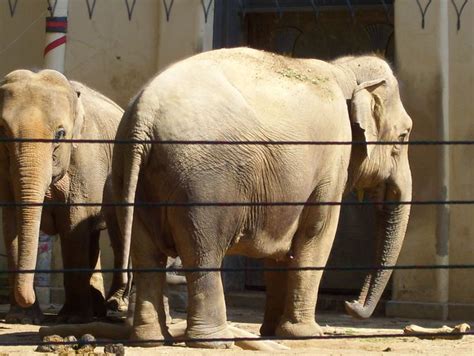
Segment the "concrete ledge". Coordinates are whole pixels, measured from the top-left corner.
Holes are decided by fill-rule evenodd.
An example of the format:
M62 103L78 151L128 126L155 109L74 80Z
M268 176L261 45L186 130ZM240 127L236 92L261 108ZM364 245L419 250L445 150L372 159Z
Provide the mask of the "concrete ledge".
M448 320L470 321L474 319L474 304L462 303L443 303L423 302L401 301L390 301L386 303L386 316L391 317L403 317L427 319Z
M454 303L449 303L448 308L448 316L449 320L459 320L463 321L468 320L474 321L474 304Z
M398 317L413 318L428 319L447 320L448 316L448 305L445 303L423 302L401 301L388 301L386 304L386 316L391 317Z

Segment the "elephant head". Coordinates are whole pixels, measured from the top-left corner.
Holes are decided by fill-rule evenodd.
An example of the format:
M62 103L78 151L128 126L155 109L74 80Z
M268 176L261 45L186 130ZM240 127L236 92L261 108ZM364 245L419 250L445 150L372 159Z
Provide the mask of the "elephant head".
M402 203L412 199L412 184L408 156L408 145L402 143L407 141L412 127L412 121L401 102L398 83L389 65L383 60L374 56L364 56L360 57L345 57L332 62L344 73L339 80L346 94L352 124L353 140L363 142L353 146L349 172L348 190L354 189L367 191L375 202L389 202L389 204L376 204L377 237L375 266L381 269L369 272L366 278L358 300L346 303L347 312L356 318L369 318L373 312L391 275L391 271L382 268L396 263L405 234L410 212L410 205ZM369 142L389 141L393 144L374 145Z
M60 73L52 70L44 70L36 73L26 70L17 70L8 74L0 84L0 137L12 139L44 139L49 140L78 138L82 128L84 114L79 94L74 89L69 81ZM42 204L46 192L51 184L58 181L66 174L70 160L72 147L70 143L51 142L41 143L25 140L18 142L9 142L3 151L9 157L0 159L7 163L10 187L0 189L9 189L16 202ZM42 206L18 206L17 210L18 256L17 267L21 270L35 269L39 233L42 210ZM18 274L15 278L14 292L17 303L24 307L34 304L33 274Z

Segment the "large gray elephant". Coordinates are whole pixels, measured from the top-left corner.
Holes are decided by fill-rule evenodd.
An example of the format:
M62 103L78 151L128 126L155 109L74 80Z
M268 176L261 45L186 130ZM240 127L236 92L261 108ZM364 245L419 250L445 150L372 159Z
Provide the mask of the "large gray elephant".
M390 200L391 204L377 204L377 264L381 268L368 274L358 300L346 304L349 313L362 319L371 315L392 272L382 266L395 264L403 241L411 207L400 202L411 200L411 179L406 142L413 124L401 103L397 81L386 61L374 56L346 57L330 62L308 59L294 59L245 48L212 51L192 57L173 65L155 78L133 99L122 120L117 133L117 139L172 141L362 141L358 145L210 144L161 144L139 143L115 146L112 177L117 200L127 202L148 202L171 203L167 206L117 208L125 243L131 239L132 264L137 268L165 267L167 256L179 255L185 268L219 268L225 255L238 254L265 259L267 267L294 267L324 266L328 259L338 223L340 205L309 204L323 202L340 202L345 192L355 189L364 190L378 203ZM261 335L310 336L323 334L315 319L315 309L322 272L293 270L285 272L266 272L266 305ZM221 278L219 272L190 272L186 274L188 289L187 338L232 338L226 322L226 311ZM164 274L140 272L134 275L137 290L133 327L124 327L120 336L127 336L136 341L169 337L164 315L162 298ZM189 342L188 346L229 347L229 341ZM279 202L303 202L307 205L267 205ZM213 202L243 204L227 206L204 206ZM389 145L372 145L373 141L394 141Z
M78 82L69 82L60 72L45 70L36 73L26 70L18 70L8 74L0 84L0 137L24 139L114 139L123 110L111 100ZM112 163L113 144L100 144L12 142L0 144L0 201L12 202L40 203L44 202L95 203L111 200L110 172ZM3 209L3 228L9 269L35 269L39 233L40 227L46 234L60 234L63 263L65 268L94 268L98 259L100 231L107 227L115 257L115 268L127 266L123 252L124 247L113 207L106 210L98 206L45 207L37 206L21 206ZM95 315L103 315L105 311L104 299L100 292L90 284L91 273L64 273L65 303L59 315L59 320L70 322L86 321ZM6 318L7 322L38 323L42 317L33 288L33 274L10 275L11 295L11 308ZM127 276L123 273L115 273L108 299L113 308L122 305Z

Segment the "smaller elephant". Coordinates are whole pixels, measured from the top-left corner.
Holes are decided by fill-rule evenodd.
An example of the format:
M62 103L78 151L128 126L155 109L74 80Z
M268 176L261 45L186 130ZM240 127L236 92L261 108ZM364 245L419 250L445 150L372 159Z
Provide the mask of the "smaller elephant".
M61 73L51 70L33 72L26 70L16 70L7 75L0 83L0 138L21 139L17 142L0 143L0 201L12 202L41 203L45 202L80 203L97 203L112 201L110 178L113 150L113 144L62 143L60 139L78 139L113 140L123 111L118 105L108 98L80 83L67 80ZM114 209L97 206L20 206L3 208L3 230L8 259L9 269L35 269L40 229L50 235L59 234L64 268L94 268L98 259L100 232L107 227L115 257L114 265L118 268L126 267L128 261L124 260L124 246ZM59 321L76 322L88 321L94 316L104 315L106 311L103 295L90 284L91 273L69 272L64 273L65 303L59 314ZM6 318L7 322L38 323L42 317L33 288L33 274L10 275L11 297L11 308ZM123 297L127 281L126 273L115 273L108 300L111 308L126 308L126 302ZM28 139L59 140L55 142L40 143L28 141Z

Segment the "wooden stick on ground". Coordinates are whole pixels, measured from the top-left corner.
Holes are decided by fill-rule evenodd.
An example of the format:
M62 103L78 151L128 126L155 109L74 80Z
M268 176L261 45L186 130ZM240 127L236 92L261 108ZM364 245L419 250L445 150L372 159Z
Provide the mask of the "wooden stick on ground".
M85 334L92 334L95 338L118 339L128 339L131 333L132 327L126 324L116 324L105 322L91 322L93 323L79 324L69 324L49 326L42 327L38 330L41 337L52 335L58 335L64 337L71 335L73 335L78 338Z
M445 326L438 328L425 328L420 326L414 325L409 325L404 328L404 334L424 334L423 336L419 336L419 338L424 339L433 339L437 338L450 339L460 339L464 336L461 334L470 330L470 326L466 323L462 323L452 328L445 325ZM452 335L437 335L440 334L446 334L448 333Z

